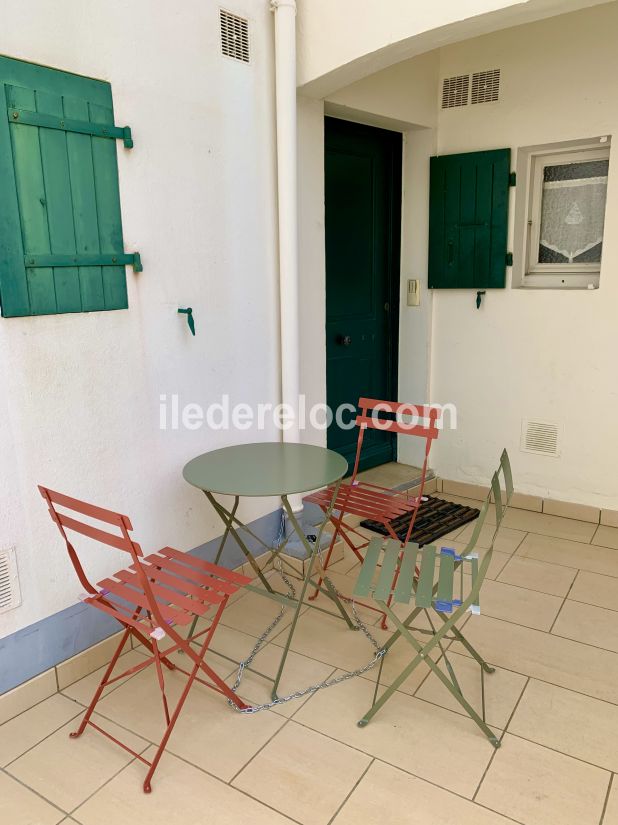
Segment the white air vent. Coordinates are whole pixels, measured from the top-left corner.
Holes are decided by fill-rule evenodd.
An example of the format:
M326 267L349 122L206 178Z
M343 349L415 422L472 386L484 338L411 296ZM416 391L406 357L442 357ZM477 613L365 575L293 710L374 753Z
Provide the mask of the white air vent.
M555 423L538 420L532 420L524 419L522 423L522 428L521 447L522 451L541 455L554 456L559 456L559 426Z
M248 63L250 60L248 20L223 9L220 9L221 44L223 55L244 62Z
M477 104L498 101L499 97L500 77L500 69L495 69L491 70L472 73L471 104Z
M470 75L461 75L443 79L442 96L442 109L464 106L468 104L470 81Z
M21 605L21 598L17 570L15 551L14 546L0 551L0 614Z

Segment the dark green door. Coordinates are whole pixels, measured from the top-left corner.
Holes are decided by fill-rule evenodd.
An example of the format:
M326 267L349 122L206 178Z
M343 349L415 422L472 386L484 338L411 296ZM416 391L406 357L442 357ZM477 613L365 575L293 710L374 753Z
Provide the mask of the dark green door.
M327 401L333 413L344 403L356 404L360 397L396 400L400 240L402 134L330 118L325 118L326 308ZM365 469L396 459L396 441L390 434L371 430L366 433L361 469ZM358 430L341 428L335 419L328 430L328 445L353 463ZM344 417L344 423L354 417L349 411Z

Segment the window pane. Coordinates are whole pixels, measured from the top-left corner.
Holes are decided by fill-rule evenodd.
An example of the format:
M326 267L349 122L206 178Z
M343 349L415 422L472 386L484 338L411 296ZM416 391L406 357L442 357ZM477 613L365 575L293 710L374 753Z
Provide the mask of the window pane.
M608 168L608 163L608 159L544 166L541 214L541 225L538 263L600 263L602 248Z

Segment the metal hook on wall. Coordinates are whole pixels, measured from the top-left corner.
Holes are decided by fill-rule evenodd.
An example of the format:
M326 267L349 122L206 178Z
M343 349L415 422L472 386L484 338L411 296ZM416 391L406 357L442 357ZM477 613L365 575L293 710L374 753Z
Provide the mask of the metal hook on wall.
M179 314L185 314L187 317L187 323L192 335L195 336L195 324L193 316L193 312L191 307L186 308L179 308L178 311Z
M477 309L480 309L482 301L482 297L486 294L486 290L478 290L476 294L476 305Z

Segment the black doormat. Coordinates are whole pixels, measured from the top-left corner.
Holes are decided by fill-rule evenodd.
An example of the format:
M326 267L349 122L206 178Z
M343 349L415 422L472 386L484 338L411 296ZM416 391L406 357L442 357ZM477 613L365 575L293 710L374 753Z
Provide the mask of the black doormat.
M424 497L416 519L410 540L420 545L430 544L453 530L474 520L479 516L480 510L430 496ZM397 536L404 542L412 514L407 513L394 519L390 523ZM361 526L383 535L390 535L384 525L379 522L367 519L361 522Z

